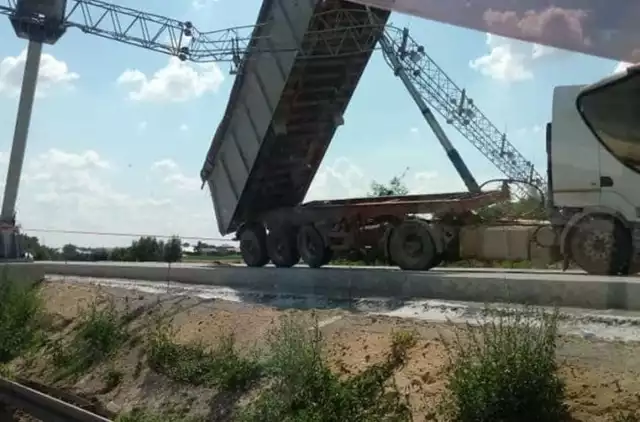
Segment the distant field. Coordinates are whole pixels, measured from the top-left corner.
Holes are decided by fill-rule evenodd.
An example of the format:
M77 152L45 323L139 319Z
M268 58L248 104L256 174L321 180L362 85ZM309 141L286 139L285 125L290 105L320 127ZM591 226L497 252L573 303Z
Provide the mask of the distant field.
M187 255L183 256L182 261L185 262L201 262L224 261L242 261L242 258L240 254L234 255L218 256L196 255L191 256Z

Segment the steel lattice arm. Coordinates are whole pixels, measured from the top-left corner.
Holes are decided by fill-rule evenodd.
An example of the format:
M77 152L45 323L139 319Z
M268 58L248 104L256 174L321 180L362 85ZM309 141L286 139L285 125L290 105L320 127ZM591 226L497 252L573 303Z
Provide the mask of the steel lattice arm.
M409 36L407 31L392 27L387 27L385 38L391 46L392 52L384 51L388 64L394 67L386 55L394 54L402 65L416 90L423 100L442 116L481 152L507 177L516 180L529 182L546 193L546 181L535 169L532 163L523 156L506 138L506 134L498 130L494 124L480 111L471 98L466 95L466 91L458 87L440 67L424 52L424 48Z
M259 25L242 26L207 32L200 31L189 22L184 22L162 16L108 3L100 0L69 0L63 25L68 28L77 28L86 33L177 57L194 62L233 62L236 68L240 66L250 53L255 57L261 53L268 53L294 51L301 55L305 55L307 49L313 47L313 41L306 45L278 45L267 36L258 36ZM346 39L357 40L359 32L372 26L383 27L375 24L356 24L338 31L332 29L312 31L307 34L315 43L322 42L327 46L327 56L320 56L314 53L314 58L342 56L340 49ZM10 16L14 15L16 8L16 0L0 0L0 13ZM349 10L335 10L314 16L315 20L321 21L331 14L341 14L338 19L348 20L350 16ZM376 47L369 44L363 44L360 51L368 51ZM38 17L29 17L30 22L38 22ZM354 54L352 48L348 54Z
M98 0L70 0L67 6L64 22L65 27L80 29L84 32L162 53L197 62L238 62L240 56L249 44L255 26L236 27L209 32L199 32L190 22L183 22L166 17L108 3ZM16 4L15 0L5 0L7 5L0 5L0 14L11 15L15 12Z

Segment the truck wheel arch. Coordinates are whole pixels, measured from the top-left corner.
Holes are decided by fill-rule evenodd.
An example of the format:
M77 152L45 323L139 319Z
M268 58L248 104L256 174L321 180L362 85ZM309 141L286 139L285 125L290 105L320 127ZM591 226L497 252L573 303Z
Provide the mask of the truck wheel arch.
M567 244L570 235L574 227L584 219L593 216L605 216L613 219L627 230L631 231L632 227L628 220L624 216L623 214L611 208L605 207L587 207L580 212L573 215L565 225L560 236L560 251L563 256L566 256L567 250Z

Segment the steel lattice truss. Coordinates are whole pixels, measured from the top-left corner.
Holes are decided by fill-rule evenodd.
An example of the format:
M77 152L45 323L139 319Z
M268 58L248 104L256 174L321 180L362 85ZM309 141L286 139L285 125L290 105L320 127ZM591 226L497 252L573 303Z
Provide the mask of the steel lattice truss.
M344 43L356 44L362 49L354 53L369 51L375 48L375 39L359 44L359 34L365 29L374 34L379 31L370 31L373 26L385 31L385 36L392 46L393 52L385 51L385 55L394 54L398 57L416 89L427 103L442 116L479 150L504 174L511 179L530 182L545 191L546 181L533 167L532 163L525 158L478 108L475 104L424 51L423 47L410 37L404 37L403 30L390 26L384 28L370 20L359 19L355 12L347 10L332 11L314 16L317 21L345 22L340 29L317 30L307 34L311 42L300 45L277 45L269 38L261 35L261 26L268 26L270 22L259 25L242 26L207 32L201 32L190 23L107 3L100 0L69 0L64 25L69 28L78 28L83 32L195 62L231 62L234 66L233 71L238 70L247 59L265 53L269 54L295 51L299 55L305 55L319 43L325 43L325 56L314 54L308 57L318 59L344 55L340 48ZM16 6L16 0L0 0L0 14L14 15ZM30 22L38 23L39 17L29 17ZM321 28L333 25L317 25ZM327 14L332 14L330 21ZM349 54L354 54L352 47Z
M390 52L384 51L384 55L395 54L398 58L414 86L426 102L443 117L467 139L506 176L511 179L531 183L546 193L546 181L534 168L532 163L523 156L506 138L506 134L500 131L480 110L475 104L473 100L466 95L466 91L457 86L443 70L424 52L424 48L410 37L406 37L406 41L403 45L403 31L389 26L385 33L385 37L391 44L394 51Z
M261 53L280 53L290 51L303 55L314 45L278 45L268 37L259 35L261 27L269 26L269 22L259 25L241 26L206 32L200 31L191 23L108 3L100 0L69 0L63 26L70 28L76 28L86 33L177 57L183 60L202 63L211 62L231 62L238 66L249 56L255 57ZM359 32L378 25L353 21L353 15L347 10L338 10L315 15L314 19L320 22L329 20L328 14L333 14L333 20L338 19L352 26L336 31L331 29L313 31L308 34L317 43L325 43L328 53L323 56L313 55L318 59L343 55L339 47L347 41L357 42ZM13 15L16 8L16 0L5 0L5 5L0 4L0 14ZM361 45L362 51L368 51L375 47L370 42ZM29 22L38 22L39 17L30 17ZM349 54L354 54L352 48Z

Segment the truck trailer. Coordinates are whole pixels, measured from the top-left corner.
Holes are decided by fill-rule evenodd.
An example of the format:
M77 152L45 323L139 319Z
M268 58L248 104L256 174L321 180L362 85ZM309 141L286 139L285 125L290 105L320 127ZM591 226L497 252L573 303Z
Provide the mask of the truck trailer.
M630 72L591 86L562 86L554 89L551 120L546 131L547 179L546 204L550 221L524 225L511 221L482 222L474 211L510 200L509 189L424 195L415 195L304 202L304 198L353 94L376 43L381 39L389 13L379 9L359 10L357 5L341 0L282 2L266 0L261 8L256 31L271 31L266 38L255 33L257 42L304 45L305 55L298 54L301 48L269 54L267 45L258 57L249 57L236 78L227 108L214 137L200 176L210 191L221 235L235 233L246 265L259 268L271 262L278 267L292 267L301 260L314 269L325 265L336 255L351 251L373 251L404 270L429 270L444 261L464 259L523 260L542 255L551 261L556 254L564 259L565 269L571 260L590 274L624 275L634 271L636 224L640 214L630 188L638 178L632 138L633 126L620 128L615 123L622 115L610 107L623 101L606 97L609 88L635 80ZM336 45L332 46L310 35L320 30L335 32ZM341 31L351 31L358 26L356 37L340 37ZM338 47L343 54L334 54Z

